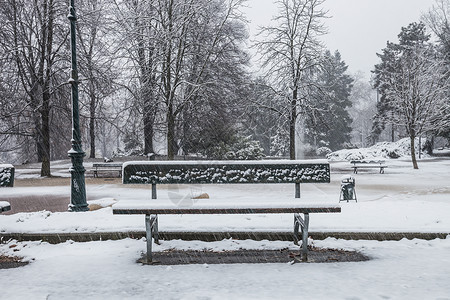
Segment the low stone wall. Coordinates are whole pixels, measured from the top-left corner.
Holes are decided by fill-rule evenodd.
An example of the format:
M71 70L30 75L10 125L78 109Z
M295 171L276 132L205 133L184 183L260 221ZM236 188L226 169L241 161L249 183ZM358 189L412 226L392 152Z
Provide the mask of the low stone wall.
M0 164L0 187L13 187L14 183L14 177L15 169L13 165L9 164Z

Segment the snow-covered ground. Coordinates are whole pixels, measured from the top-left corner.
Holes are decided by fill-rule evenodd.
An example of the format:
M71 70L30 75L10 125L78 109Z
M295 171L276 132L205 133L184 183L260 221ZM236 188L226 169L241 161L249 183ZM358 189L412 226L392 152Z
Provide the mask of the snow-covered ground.
M261 264L162 266L143 266L135 262L146 248L143 240L102 241L85 243L66 243L55 245L37 242L11 242L0 245L0 254L15 254L31 261L29 265L16 269L0 270L1 298L10 299L77 299L81 297L88 299L150 298L155 299L266 299L281 298L332 299L450 299L450 287L448 283L450 271L450 237L444 240L356 241L329 239L314 242L316 246L357 250L373 258L365 262L314 264ZM387 160L386 174L378 174L376 169L362 171L355 175L358 202L341 202L342 214L311 214L310 231L379 231L450 232L450 159L420 159L419 170L414 170L408 160ZM294 199L294 186L281 184L269 185L225 185L181 186L174 187L158 186L158 197L174 204L181 202L185 205L201 205L203 201L265 201L272 202L285 199L307 203L338 203L341 176L351 174L350 164L346 162L331 162L332 182L328 184L302 184L302 199ZM95 211L82 213L53 213L45 211L0 216L0 232L78 232L144 230L144 216L113 216L110 207ZM293 219L291 215L229 215L225 216L160 216L160 231L291 231ZM290 242L264 241L239 241L225 240L212 243L196 241L164 241L161 246L155 245L155 251L173 248L229 250L242 248L251 249L277 249L295 246ZM146 198L150 201L150 187L109 184L105 180L105 184L87 186L87 193L102 204ZM17 187L0 189L2 195L67 195L71 192L67 186L49 187ZM210 199L191 200L190 196L208 192ZM33 172L17 170L17 180Z
M1 245L1 251L35 259L29 265L15 269L0 270L1 298L8 299L279 299L450 299L449 277L450 271L450 238L443 240L424 241L420 240L384 241L349 241L330 239L315 242L316 246L355 249L373 258L364 262L309 264L254 264L158 266L140 265L135 262L146 246L142 240L105 241L82 243L67 243L55 245L37 242L19 243L14 248L15 242ZM294 245L287 242L226 241L210 243L198 242L168 241L163 243L165 249L174 247L182 249L193 248L200 249L204 248L223 249L286 247Z
M420 170L413 170L410 162L406 160L388 160L385 174L379 174L377 169L364 170L354 175L348 162L331 162L331 184L301 184L301 199L294 199L294 184L208 185L158 185L158 198L172 205L192 205L199 206L205 203L222 202L232 203L247 202L266 202L270 203L288 200L304 203L325 203L338 204L341 178L344 174L355 176L358 202L341 202L342 214L311 214L310 231L395 231L418 232L450 232L450 159L424 159L419 162ZM143 216L129 216L112 215L112 209L108 207L97 211L77 214L67 212L61 213L53 213L46 211L8 215L0 215L0 232L82 232L132 230L144 230ZM292 227L292 215L193 215L171 216L161 215L160 220L160 231L222 231L227 230L290 231ZM102 185L87 185L88 198L95 198L97 203L104 205L112 204L119 200L124 202L139 199L150 199L151 190L149 185L132 185L110 184L106 181ZM66 186L40 187L24 187L4 188L0 191L4 196L69 195L71 190ZM191 197L202 193L209 193L210 199L191 200ZM22 170L18 170L17 180L20 180Z

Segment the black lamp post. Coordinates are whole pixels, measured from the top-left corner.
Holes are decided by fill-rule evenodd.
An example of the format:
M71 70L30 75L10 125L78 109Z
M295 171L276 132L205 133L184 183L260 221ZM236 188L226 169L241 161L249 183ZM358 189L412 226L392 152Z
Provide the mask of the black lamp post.
M71 201L68 207L69 211L85 211L89 210L86 200L85 177L85 169L83 166L83 158L85 154L82 149L80 128L79 115L78 82L78 78L76 54L76 33L75 29L76 23L76 17L74 5L74 0L70 0L70 3L68 19L70 20L71 52L71 78L68 80L71 85L72 115L72 137L71 141L72 147L68 153L68 155L71 159L72 165L69 170L71 174Z

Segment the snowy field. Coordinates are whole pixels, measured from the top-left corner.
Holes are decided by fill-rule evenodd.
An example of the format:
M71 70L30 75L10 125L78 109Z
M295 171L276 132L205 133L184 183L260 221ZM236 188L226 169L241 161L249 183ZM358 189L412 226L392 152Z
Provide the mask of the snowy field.
M450 299L450 237L444 240L348 241L329 238L323 241L314 241L314 246L358 250L372 259L365 262L316 264L260 264L157 266L143 266L135 262L145 249L145 242L141 240L102 241L85 243L68 242L56 245L37 242L10 242L0 245L0 254L23 256L30 264L22 268L0 270L1 299L122 299L126 298L145 299L282 299L286 298L323 299ZM419 163L420 170L414 170L408 160L388 160L385 175L374 169L355 174L358 202L341 202L342 214L311 214L310 231L450 232L450 159L422 159ZM158 197L175 204L181 202L185 205L201 205L202 201L264 201L271 202L290 199L304 203L338 203L341 176L351 174L350 164L346 162L331 162L332 182L328 184L302 184L302 199L294 199L294 186L281 184L269 185L215 185L166 187L158 185ZM115 216L107 207L93 212L77 213L53 213L45 211L0 216L0 232L82 232L144 230L144 216ZM291 215L264 215L228 216L160 216L160 231L291 231L293 219ZM177 249L211 249L215 250L296 248L291 242L271 241L243 241L227 240L216 242L184 241L175 240L156 245L154 250ZM86 186L88 195L102 205L142 198L150 198L150 187L109 184L106 180L104 184ZM49 187L17 187L0 189L2 195L69 195L68 186ZM31 171L18 170L17 179L34 176ZM191 200L190 196L208 192L210 199Z

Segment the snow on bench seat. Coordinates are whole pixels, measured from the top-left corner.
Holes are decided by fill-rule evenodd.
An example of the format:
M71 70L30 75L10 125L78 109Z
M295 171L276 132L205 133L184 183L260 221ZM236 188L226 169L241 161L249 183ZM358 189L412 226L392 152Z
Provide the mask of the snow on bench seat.
M246 214L269 213L325 213L340 212L342 208L338 205L325 205L293 203L294 202L282 202L278 201L270 203L252 203L230 204L222 201L216 202L209 199L207 203L198 204L198 202L189 207L180 207L174 204L167 203L167 201L144 200L130 201L120 201L113 205L113 214L143 214L147 215L156 214Z

